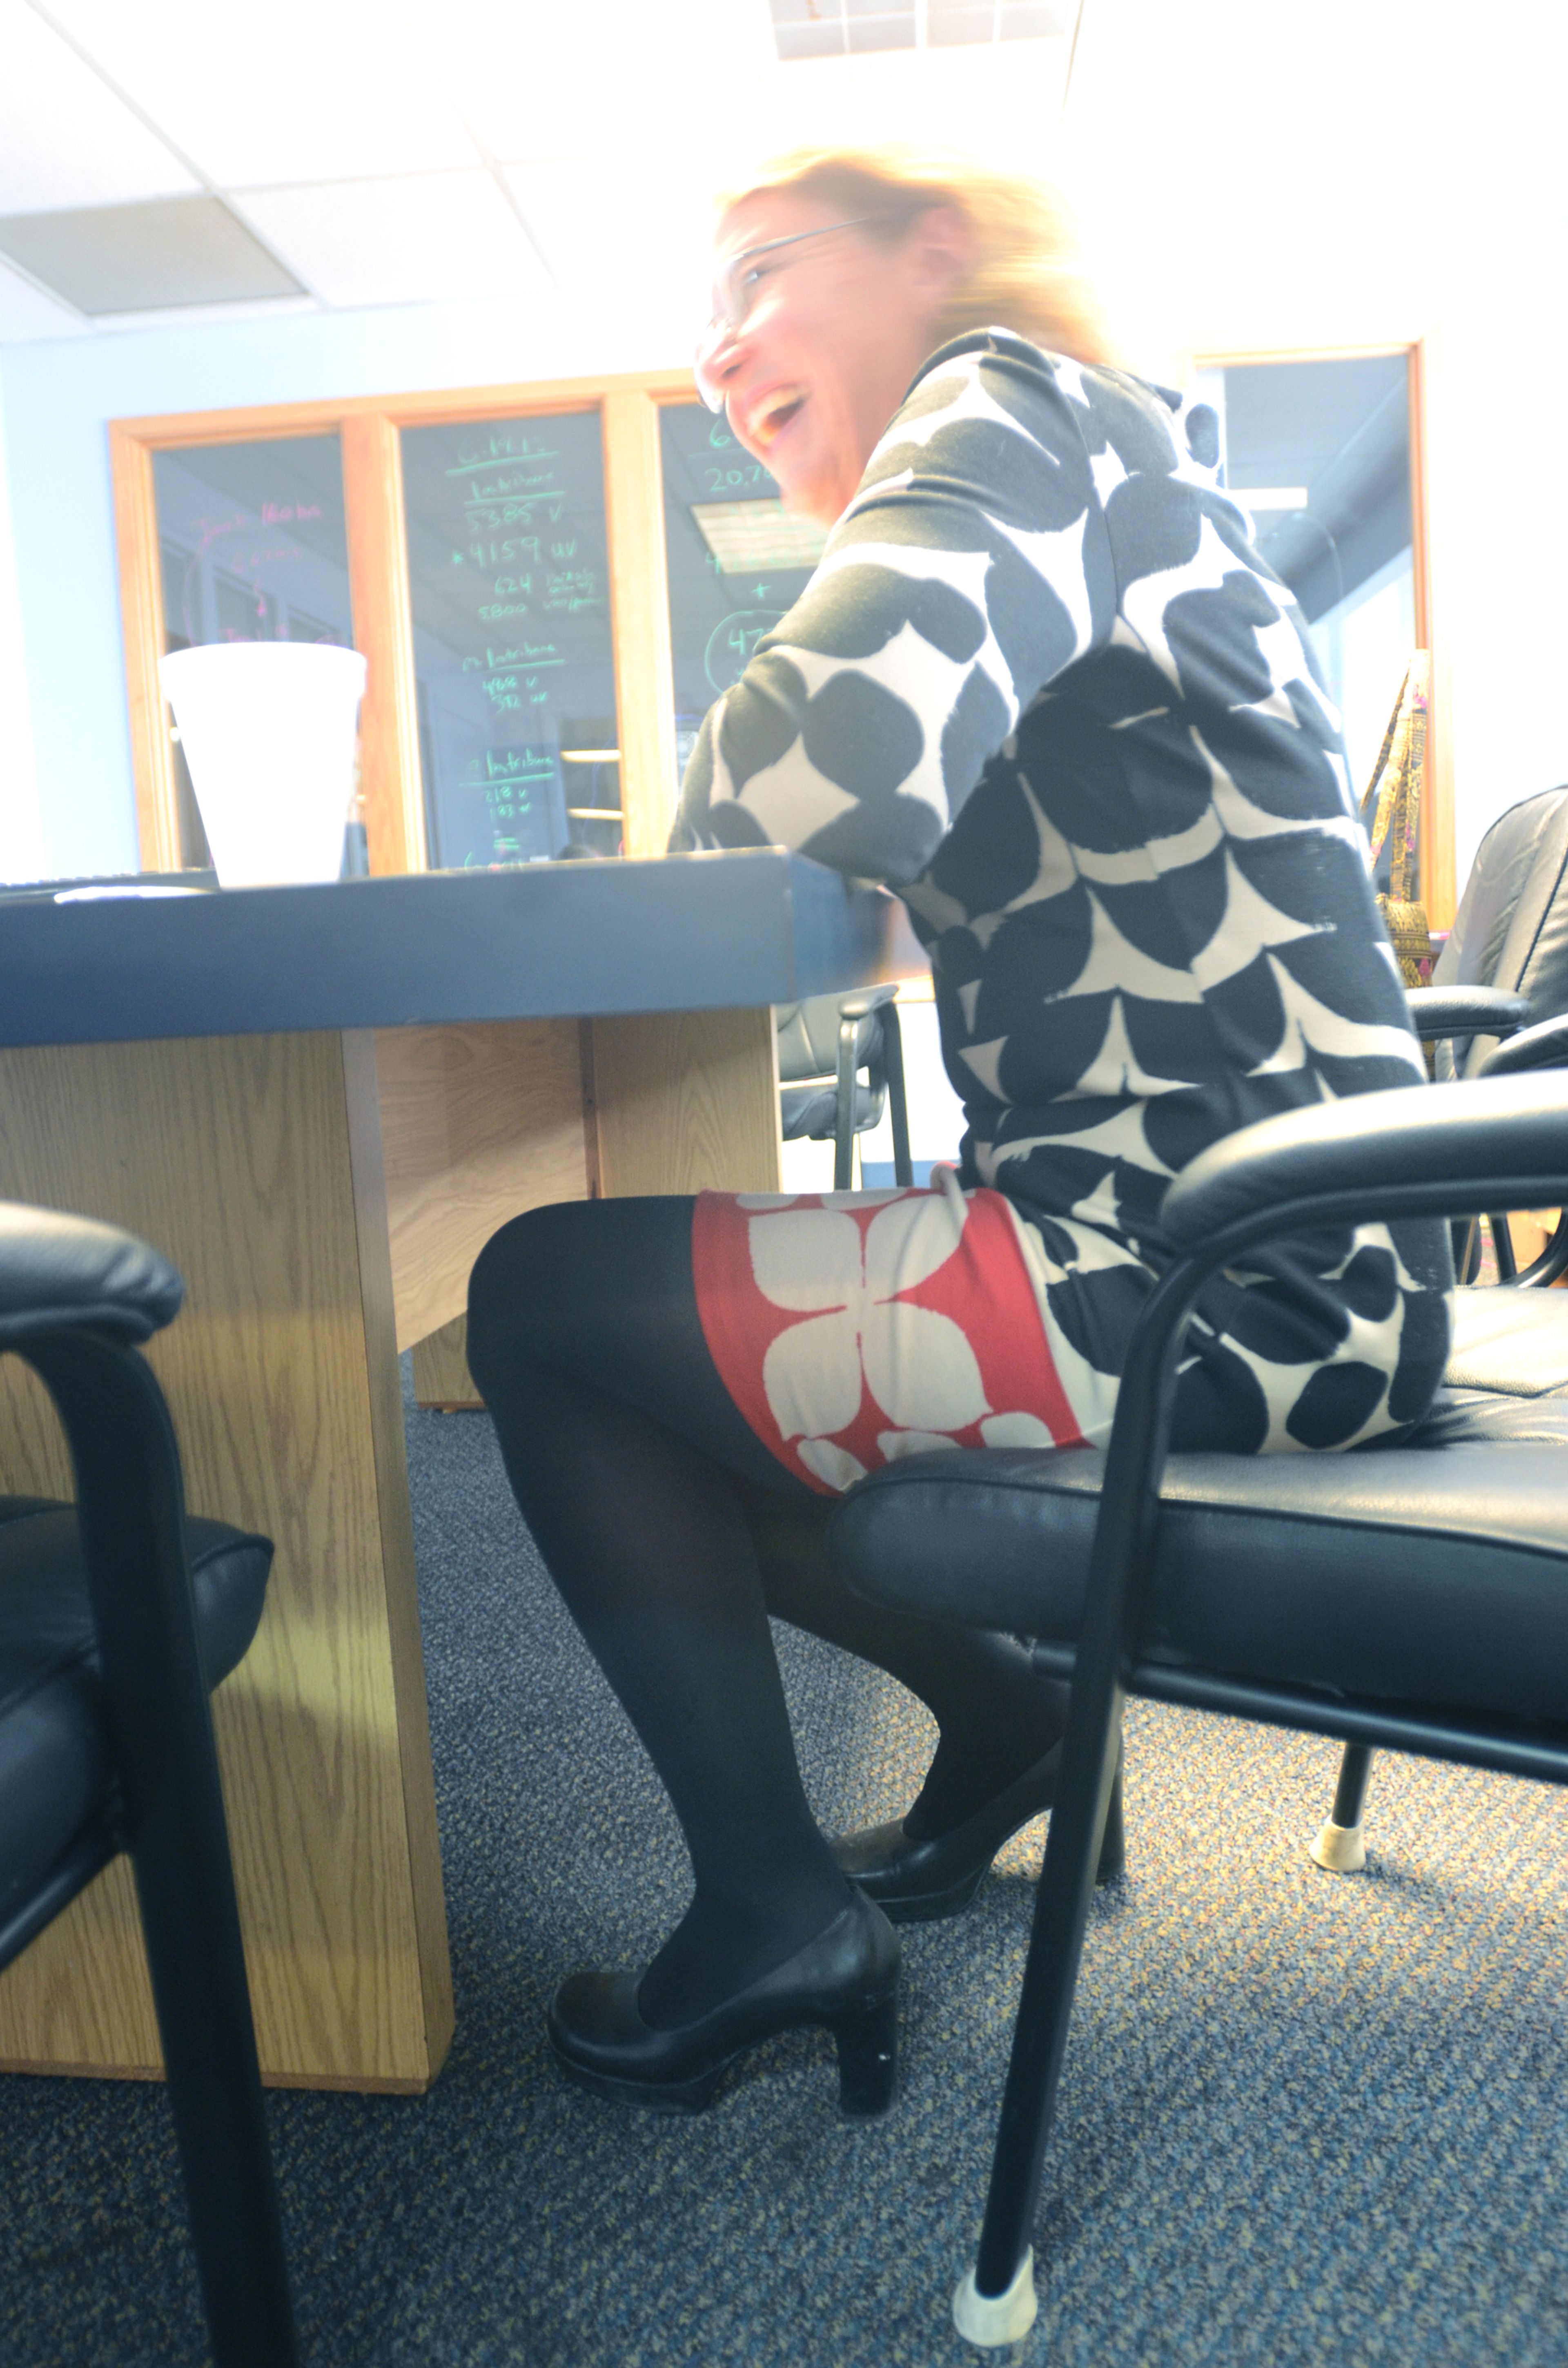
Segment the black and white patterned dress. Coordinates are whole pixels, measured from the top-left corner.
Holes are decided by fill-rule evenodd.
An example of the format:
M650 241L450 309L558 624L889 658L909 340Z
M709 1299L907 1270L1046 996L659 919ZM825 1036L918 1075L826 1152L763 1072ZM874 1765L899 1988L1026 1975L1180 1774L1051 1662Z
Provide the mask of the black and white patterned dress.
M933 355L879 445L808 588L706 720L684 783L675 848L781 844L902 894L932 960L946 1064L968 1115L960 1180L1004 1193L1019 1218L1055 1361L1085 1438L1104 1438L1131 1324L1169 1253L1157 1216L1168 1180L1208 1143L1281 1109L1420 1080L1423 1066L1369 883L1337 727L1290 595L1252 547L1247 519L1220 486L1214 411L1109 369L1082 366L995 330L960 338ZM1291 1238L1209 1286L1182 1375L1176 1443L1250 1451L1346 1447L1419 1417L1446 1360L1451 1274L1445 1229L1426 1222Z

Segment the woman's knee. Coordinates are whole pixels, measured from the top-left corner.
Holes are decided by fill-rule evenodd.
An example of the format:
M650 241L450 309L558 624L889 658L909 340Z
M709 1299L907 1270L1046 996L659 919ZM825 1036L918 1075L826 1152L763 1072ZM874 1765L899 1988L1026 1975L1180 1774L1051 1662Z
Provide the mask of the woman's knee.
M582 1223L593 1203L563 1203L542 1206L512 1218L491 1237L474 1263L469 1285L467 1351L471 1372L483 1395L487 1395L486 1381L496 1373L498 1358L514 1359L521 1352L538 1358L557 1326L562 1288L578 1258Z

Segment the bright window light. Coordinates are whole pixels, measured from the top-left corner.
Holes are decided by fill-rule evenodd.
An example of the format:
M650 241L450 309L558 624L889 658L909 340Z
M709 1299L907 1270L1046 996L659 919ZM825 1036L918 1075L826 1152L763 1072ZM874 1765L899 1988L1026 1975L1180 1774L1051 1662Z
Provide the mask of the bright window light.
M1238 486L1233 484L1227 488L1244 507L1254 511L1264 509L1288 510L1303 509L1308 506L1309 489L1303 486L1268 487Z

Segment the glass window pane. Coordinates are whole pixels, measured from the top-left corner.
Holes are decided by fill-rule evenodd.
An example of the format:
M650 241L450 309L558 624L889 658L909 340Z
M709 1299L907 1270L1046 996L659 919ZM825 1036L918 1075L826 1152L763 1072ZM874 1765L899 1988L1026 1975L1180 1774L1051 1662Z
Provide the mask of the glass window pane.
M683 771L702 717L714 700L736 679L760 640L802 592L825 541L825 529L783 511L777 482L735 439L723 417L694 404L662 407L660 420L672 643L677 771Z
M340 446L335 433L156 451L153 462L166 651L224 641L288 640L353 646ZM186 860L202 866L210 860L183 753L176 740L173 756ZM358 830L346 860L361 869Z
M441 868L508 865L551 857L571 842L610 856L620 851L622 834L600 420L597 411L404 429L402 441L421 750L431 866Z
M1343 718L1353 789L1365 793L1415 641L1407 357L1393 355L1233 365L1203 373L1203 392L1221 412L1227 485L1253 512L1260 551L1295 595L1307 619L1327 688Z

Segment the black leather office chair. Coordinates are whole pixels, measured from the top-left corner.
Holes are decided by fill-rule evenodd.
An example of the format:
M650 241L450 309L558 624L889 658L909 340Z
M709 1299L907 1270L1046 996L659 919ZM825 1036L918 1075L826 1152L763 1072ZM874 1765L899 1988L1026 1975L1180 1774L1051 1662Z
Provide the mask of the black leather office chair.
M212 2353L219 2368L294 2368L297 2356L208 1694L244 1656L261 1617L272 1544L211 1520L186 1519L178 1452L162 1391L135 1346L173 1320L184 1292L180 1277L158 1253L116 1228L80 1218L0 1203L0 1349L19 1353L45 1383L68 1438L76 1480L75 1507L40 1498L0 1498L0 1968L10 1963L120 1850L131 1856Z
M1450 935L1433 971L1431 989L1413 992L1411 1005L1424 1033L1436 1039L1435 1074L1439 1081L1496 1072L1494 1056L1506 1028L1462 1024L1466 996L1480 988L1517 996L1525 1008L1515 1025L1540 1024L1568 1012L1568 784L1538 794L1504 812L1481 841ZM1545 1283L1568 1270L1568 1219L1563 1219L1527 1280ZM1488 1212L1500 1281L1516 1279L1512 1236L1504 1212ZM1479 1231L1472 1223L1456 1241L1456 1267L1467 1282L1479 1269ZM1421 1013L1434 1014L1446 996L1461 1023L1449 1030L1424 1024ZM1540 1044L1518 1054L1519 1065L1540 1065L1543 1052Z
M1210 1147L1168 1189L1161 1216L1178 1258L1145 1304L1130 1349L1108 1451L992 1451L908 1458L859 1482L835 1511L831 1536L842 1576L880 1604L1034 1637L1041 1664L1074 1679L1062 1775L1048 1838L978 2259L954 2301L959 2331L983 2346L1017 2340L1033 2318L1031 2230L1096 1864L1117 1763L1122 1702L1129 1693L1568 1784L1568 1374L1528 1395L1485 1387L1483 1362L1400 1442L1337 1455L1168 1456L1175 1368L1194 1299L1207 1277L1276 1235L1383 1217L1478 1214L1506 1190L1511 1206L1568 1203L1568 1072L1551 1069L1363 1097L1277 1117ZM1543 1321L1556 1294L1509 1294L1515 1316L1535 1304Z
M851 1190L853 1138L880 1123L885 1103L890 1105L895 1182L905 1187L913 1182L901 1035L894 985L883 985L840 996L823 996L776 1009L783 1140L833 1140L835 1144L834 1190Z

